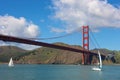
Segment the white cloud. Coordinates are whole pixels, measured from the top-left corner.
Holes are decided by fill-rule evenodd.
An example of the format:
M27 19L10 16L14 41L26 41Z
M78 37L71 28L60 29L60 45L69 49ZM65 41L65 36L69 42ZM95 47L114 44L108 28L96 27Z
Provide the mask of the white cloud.
M4 15L5 16L0 16L0 34L8 35L13 36L25 38L36 38L39 34L39 30L38 26L34 24L31 22L26 21L26 19L24 17L16 18L14 16ZM32 46L28 45L25 46L25 44L17 45L19 44L13 44L19 46L20 47L24 47L25 49L29 49L31 47L32 48L36 48L36 46ZM0 44L4 44L7 45L7 43L0 42L2 43Z
M6 15L4 16L0 16L0 34L4 34L9 35L20 37L26 37L30 38L37 37L39 33L38 26L30 22L27 22L25 18L24 17L16 18L13 16Z
M9 42L0 41L0 46L16 46L26 50L32 50L40 47L42 46L37 46L26 44L19 43Z
M57 19L58 19L67 23L68 25L66 29L70 30L68 29L74 30L84 25L88 25L93 28L96 29L97 29L101 27L111 27L120 28L120 8L117 8L115 7L111 4L106 1L108 0L53 0L54 10L55 8L55 13L54 17ZM68 30L64 30L66 31Z
M53 32L60 33L65 31L62 29L57 28L53 27L52 26L51 31Z

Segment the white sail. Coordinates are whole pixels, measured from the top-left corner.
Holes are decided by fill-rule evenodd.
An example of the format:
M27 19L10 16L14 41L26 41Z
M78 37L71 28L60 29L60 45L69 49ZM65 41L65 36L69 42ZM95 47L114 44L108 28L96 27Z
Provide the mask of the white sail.
M12 58L11 58L8 65L10 67L14 67L13 61Z
M100 61L99 64L100 62L99 67L102 68L102 61L100 52L98 50L99 60Z

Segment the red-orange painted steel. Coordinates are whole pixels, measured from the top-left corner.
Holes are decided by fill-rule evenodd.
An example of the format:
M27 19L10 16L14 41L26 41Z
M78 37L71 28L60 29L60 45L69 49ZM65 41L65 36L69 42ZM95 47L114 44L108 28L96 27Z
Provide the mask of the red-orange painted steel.
M84 26L82 27L83 29L82 28L83 33L83 50L89 51L89 26ZM87 54L83 53L82 60L82 64L89 64L89 53Z

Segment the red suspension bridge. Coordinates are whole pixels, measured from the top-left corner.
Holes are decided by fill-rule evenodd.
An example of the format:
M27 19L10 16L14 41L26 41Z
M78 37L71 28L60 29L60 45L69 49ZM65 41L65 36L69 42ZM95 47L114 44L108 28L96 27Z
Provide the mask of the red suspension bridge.
M34 45L47 47L59 49L71 51L76 52L83 53L82 60L82 64L90 64L90 59L89 59L91 55L97 55L99 54L89 51L89 27L87 26L83 26L82 33L83 31L83 49L81 49L83 50L79 49L68 47L58 45L46 43L32 40L23 38L16 37L4 35L0 35L0 40L4 41L7 42L5 41L10 42L14 42L28 44ZM106 56L102 54L103 58L104 57Z

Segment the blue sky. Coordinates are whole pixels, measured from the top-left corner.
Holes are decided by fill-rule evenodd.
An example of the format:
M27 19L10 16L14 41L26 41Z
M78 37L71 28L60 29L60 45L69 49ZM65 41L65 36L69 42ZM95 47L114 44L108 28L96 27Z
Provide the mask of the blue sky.
M60 36L68 34L72 34L71 35L61 38L50 40L41 40L39 41L50 43L59 42L63 42L68 44L77 45L82 45L82 33L77 29L81 29L82 24L83 25L89 25L92 30L95 37L101 48L105 48L113 50L120 50L120 35L119 37L120 31L120 1L118 0L0 0L0 24L1 34L5 34L23 37L36 38L46 38ZM91 42L90 45L90 49L95 48L95 47ZM19 25L21 26L16 26ZM5 28L2 27L4 26Z

